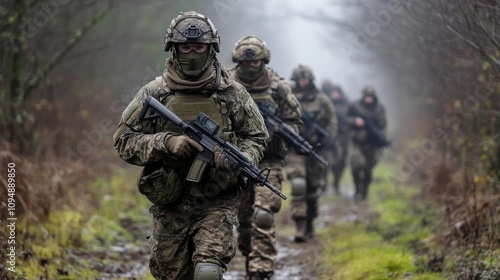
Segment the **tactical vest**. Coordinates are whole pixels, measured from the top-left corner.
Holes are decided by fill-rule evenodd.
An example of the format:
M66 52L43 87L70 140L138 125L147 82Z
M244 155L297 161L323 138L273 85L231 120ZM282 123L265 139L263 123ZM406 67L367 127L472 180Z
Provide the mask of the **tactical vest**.
M188 123L196 118L200 112L204 113L219 125L218 136L225 140L232 140L233 136L231 122L229 118L227 103L222 95L214 92L211 96L205 96L195 93L188 93L172 92L166 85L162 83L162 89L164 97L162 103L186 123ZM160 129L163 131L175 132L182 133L182 131L169 121ZM161 82L162 77L158 77L157 81Z
M171 111L179 117L183 122L188 123L195 119L201 111L219 124L219 128L217 136L234 144L238 141L232 131L232 126L228 112L229 112L227 103L222 95L218 93L214 93L208 97L195 92L187 93L174 92L164 83L162 77L157 77L156 80L158 88L155 91L158 96L154 96ZM170 132L182 134L181 129L177 127L172 123L166 120L161 119L152 124L155 132ZM191 161L165 158L165 164L171 166L189 166Z
M173 92L164 81L162 77L157 77L155 94L159 101L163 104L179 117L183 122L188 123L195 119L201 111L203 112L219 125L218 136L224 140L230 141L234 144L238 141L232 131L232 126L229 117L228 105L221 93L214 93L209 96L204 96L195 92L187 93ZM229 188L237 184L235 175L212 168L208 168L199 183L182 180L182 186L183 192L187 192L194 196L198 196L205 197L205 184L212 183L221 194ZM175 174L177 180L175 183L180 183L179 178L185 178L193 162L193 159L176 159L165 156L163 163L169 174ZM172 123L162 119L153 124L155 132L165 131L182 134L182 131Z

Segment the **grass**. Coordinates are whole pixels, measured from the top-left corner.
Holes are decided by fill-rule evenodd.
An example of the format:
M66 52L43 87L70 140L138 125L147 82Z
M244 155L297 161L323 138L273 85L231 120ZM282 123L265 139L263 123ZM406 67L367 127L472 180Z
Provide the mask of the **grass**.
M77 209L63 206L59 210L51 212L46 220L42 222L36 222L32 219L23 218L19 224L20 233L18 235L19 252L14 279L95 279L110 277L103 273L107 265L134 263L134 259L125 261L122 257L122 250L134 250L145 247L146 242L145 235L139 230L129 227L143 225L145 229L150 224L148 209L149 203L134 187L136 174L128 170L119 172L108 179L102 177L98 178L88 187L88 192L102 200L94 205L86 205ZM153 279L147 270L143 275L138 275L142 279Z
M427 221L430 209L424 204L416 203L415 197L419 192L415 187L403 185L397 181L393 173L394 166L387 164L381 164L375 168L374 181L370 188L369 201L354 206L344 199L337 203L343 203L348 207L356 207L359 216L353 221L338 221L328 228L320 233L323 250L320 262L321 279L416 279L428 280L437 279L442 279L440 274L429 271L419 265L420 257L414 254L412 244L421 241L430 236L430 231ZM349 174L347 170L345 175Z

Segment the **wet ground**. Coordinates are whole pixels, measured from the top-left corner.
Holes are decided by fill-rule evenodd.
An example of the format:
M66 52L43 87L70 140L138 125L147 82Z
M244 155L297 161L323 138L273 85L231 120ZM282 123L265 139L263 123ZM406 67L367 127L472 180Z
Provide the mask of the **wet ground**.
M317 237L305 243L293 243L294 225L291 219L289 211L285 210L278 213L276 217L277 229L277 248L278 252L277 261L277 266L273 280L318 280L320 275L318 265L319 257L323 248L321 240ZM320 209L318 217L315 221L316 232L320 232L325 228L337 221L353 221L357 219L361 210L360 205L356 204L351 200L352 192L347 189L342 192L340 197L334 195L332 191L328 191L320 200ZM224 279L229 280L239 280L244 279L245 275L244 257L238 252L236 256L230 264L228 272L224 275Z
M103 273L103 279L143 279L148 269L149 252L146 237L149 233L150 224L136 224L125 219L121 225L133 232L136 244L116 244L102 252L91 251L69 252L70 256L74 262L90 263L94 269ZM314 280L319 279L318 261L323 247L319 238L315 237L305 243L293 243L294 224L290 217L289 209L285 209L276 215L277 235L277 248L278 252L276 269L273 280L301 280L306 279ZM347 189L338 197L330 189L320 200L320 213L315 222L316 233L338 221L353 221L359 218L361 206L351 201L352 193ZM245 260L239 251L230 264L228 272L224 276L225 280L240 280L245 278Z

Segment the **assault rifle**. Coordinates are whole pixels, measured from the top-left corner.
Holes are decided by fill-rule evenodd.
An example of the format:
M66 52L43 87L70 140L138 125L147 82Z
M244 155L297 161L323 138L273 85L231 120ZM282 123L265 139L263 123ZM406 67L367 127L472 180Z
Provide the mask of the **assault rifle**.
M140 120L146 120L160 117L171 122L181 129L185 135L189 137L198 143L203 147L203 151L199 152L188 173L187 180L197 182L199 182L205 170L208 165L214 165L214 148L220 145L223 153L229 161L231 168L238 174L248 179L247 184L252 183L261 186L265 186L285 201L288 197L271 184L268 180L270 169L268 168L261 170L250 162L242 153L241 151L230 143L221 139L216 135L220 126L205 114L201 112L196 118L188 124L184 122L174 113L153 97L149 96L146 100L142 111L139 117ZM145 117L149 107L155 110L152 116Z
M389 141L373 117L370 117L360 112L355 106L351 106L355 115L361 117L365 123L365 125L369 134L372 138L374 144L378 145L380 147L384 147L389 146L391 145L391 141Z
M327 144L333 147L337 146L336 145L336 142L334 138L324 129L319 125L317 123L314 119L313 113L305 110L303 110L302 121L303 119L304 125L304 126L310 133L319 135L320 140L323 144Z
M271 101L265 101L260 104L259 108L262 115L266 123L266 126L271 128L273 132L275 132L279 135L288 143L304 153L305 154L313 157L325 166L328 166L328 162L314 151L314 147L310 143L295 132L280 119L276 115L276 107Z

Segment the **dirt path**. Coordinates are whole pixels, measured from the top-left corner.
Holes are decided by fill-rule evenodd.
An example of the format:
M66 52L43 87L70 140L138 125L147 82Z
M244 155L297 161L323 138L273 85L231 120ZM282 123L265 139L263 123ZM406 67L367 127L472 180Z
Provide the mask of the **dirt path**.
M150 224L137 224L124 218L121 222L123 227L128 229L134 235L135 245L115 244L105 252L87 251L71 252L70 257L77 262L83 261L90 262L95 269L103 273L104 279L143 279L148 268L149 252L145 238L149 232ZM289 209L285 209L276 215L277 227L277 245L278 249L277 266L273 280L300 280L305 279L318 280L320 276L318 265L319 258L323 247L322 242L318 236L306 243L300 244L293 242L294 226ZM318 217L315 221L316 232L319 233L337 221L355 221L359 216L360 207L352 202L350 188L346 188L341 196L335 196L331 190L320 198L320 212ZM223 277L227 280L240 280L245 278L245 260L239 250L229 266L229 270Z
M318 264L319 258L323 248L322 243L318 236L306 243L300 244L293 242L292 238L294 231L294 226L293 222L290 218L290 211L287 209L277 214L277 247L278 251L276 272L272 280L301 280L305 279L318 280L320 275ZM341 197L333 195L331 191L327 192L320 200L320 209L318 218L315 221L316 231L319 233L324 229L336 221L352 221L358 218L360 209L359 205L353 203L351 199L352 194L347 187ZM245 273L244 258L239 251L230 264L228 272L224 275L224 279L229 280L239 280L244 279Z

